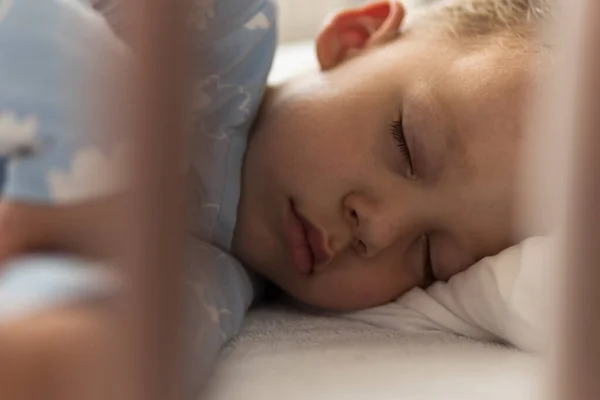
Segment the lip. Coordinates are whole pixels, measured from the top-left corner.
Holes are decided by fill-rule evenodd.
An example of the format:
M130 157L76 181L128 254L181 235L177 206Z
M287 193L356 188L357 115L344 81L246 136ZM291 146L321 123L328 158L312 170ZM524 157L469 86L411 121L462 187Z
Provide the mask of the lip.
M302 274L308 275L314 271L315 266L323 264L329 261L331 257L325 248L324 237L320 230L311 223L295 209L293 202L291 202L288 215L286 228L288 243L293 264L298 271Z

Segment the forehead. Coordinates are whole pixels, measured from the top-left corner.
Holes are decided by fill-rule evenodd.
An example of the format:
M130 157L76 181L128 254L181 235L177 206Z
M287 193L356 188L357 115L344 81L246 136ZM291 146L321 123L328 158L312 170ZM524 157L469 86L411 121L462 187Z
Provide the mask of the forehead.
M506 115L514 114L522 105L527 85L529 61L517 51L497 46L465 49L434 38L409 36L378 49L367 52L325 73L315 72L289 81L277 90L273 107L282 118L299 118L307 122L334 119L342 116L348 119L387 116L406 106L425 109L428 114L449 121L462 131L473 130L473 125L486 118L490 122Z
M514 131L522 122L531 90L531 59L527 59L509 49L497 47L492 47L465 54L455 59L448 69L447 74L431 89L437 96L449 118L454 124L458 131L470 136L476 134L480 137L483 131L490 134L499 130L509 130Z

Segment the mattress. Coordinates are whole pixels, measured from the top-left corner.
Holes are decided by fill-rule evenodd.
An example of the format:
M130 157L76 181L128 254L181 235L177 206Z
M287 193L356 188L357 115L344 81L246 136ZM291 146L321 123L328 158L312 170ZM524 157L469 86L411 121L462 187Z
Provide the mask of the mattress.
M340 317L309 314L284 305L269 305L251 311L240 335L224 350L202 398L207 400L344 399L352 400L401 399L521 400L536 398L542 375L542 361L535 356L499 344L479 342L449 333L428 331L408 333L374 326Z

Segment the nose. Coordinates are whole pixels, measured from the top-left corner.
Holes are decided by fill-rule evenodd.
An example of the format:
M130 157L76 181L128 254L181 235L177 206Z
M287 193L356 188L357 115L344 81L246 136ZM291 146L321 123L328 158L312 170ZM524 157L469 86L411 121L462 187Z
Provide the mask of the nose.
M351 228L352 238L353 238L352 247L358 254L366 258L370 258L375 256L399 240L402 236L401 225L402 216L396 215L380 201L375 200L362 195L353 193L346 196L343 203L344 209L344 219Z

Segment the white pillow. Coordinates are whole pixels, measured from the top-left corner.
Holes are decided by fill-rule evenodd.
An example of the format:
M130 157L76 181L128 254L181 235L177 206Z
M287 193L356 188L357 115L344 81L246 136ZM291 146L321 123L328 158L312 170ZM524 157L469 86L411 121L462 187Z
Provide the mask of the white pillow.
M494 256L483 259L465 271L452 277L448 282L439 282L431 286L428 290L414 289L394 302L383 306L350 314L346 317L381 326L405 331L434 330L448 331L480 340L494 340L508 343L527 351L542 351L548 343L549 306L553 300L557 254L558 246L557 237L533 237Z

